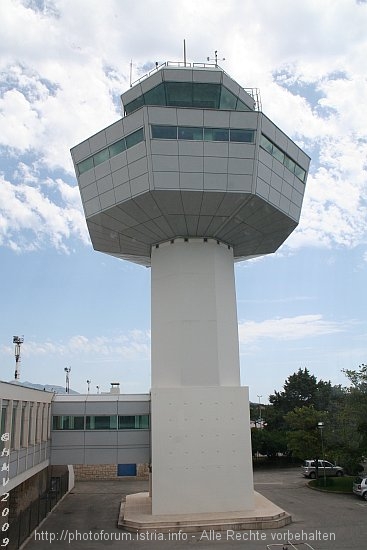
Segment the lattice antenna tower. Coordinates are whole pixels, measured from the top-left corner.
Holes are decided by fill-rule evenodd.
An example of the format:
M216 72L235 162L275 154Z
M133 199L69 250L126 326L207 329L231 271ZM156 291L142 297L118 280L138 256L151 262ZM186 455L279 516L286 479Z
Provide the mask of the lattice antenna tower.
M15 362L16 360L15 372L14 376L15 380L19 380L20 378L20 372L21 352L21 344L23 344L24 340L24 336L13 336L13 342L15 345Z

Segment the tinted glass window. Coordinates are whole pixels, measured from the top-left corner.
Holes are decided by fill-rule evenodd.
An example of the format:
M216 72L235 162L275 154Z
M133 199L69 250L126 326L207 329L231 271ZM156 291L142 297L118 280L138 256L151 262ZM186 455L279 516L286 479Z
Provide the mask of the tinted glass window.
M237 103L236 108L237 111L250 111L251 109L239 99L237 99Z
M165 88L163 83L162 83L148 91L144 94L144 103L147 105L166 105Z
M295 168L295 174L300 180L304 182L305 180L305 174L306 176L305 170L300 167L301 166L296 165Z
M152 138L163 139L177 139L177 127L175 126L168 126L152 125L151 129L152 133Z
M135 416L119 416L118 421L118 425L119 429L134 429L135 427Z
M230 140L234 142L248 142L252 143L254 140L254 131L250 130L231 129L230 132Z
M122 139L117 142L109 146L109 149L110 157L112 157L119 154L125 150L126 148L125 143L125 139Z
M179 106L188 107L192 106L192 83L181 83L167 82L166 86L167 106Z
M261 144L260 142L261 147L267 151L268 153L272 154L273 148L273 144L263 135L261 135Z
M131 134L126 137L126 148L129 148L144 140L144 133L142 128Z
M290 171L294 173L295 171L295 162L288 157L286 156L285 155L284 164Z
M93 155L94 165L95 166L99 165L100 164L109 159L109 152L108 148L105 149Z
M77 165L79 174L80 175L94 167L93 161L93 157L91 157L81 162Z
M147 415L140 415L136 417L137 421L136 422L137 426L136 427L140 429L148 429L149 427L149 415L145 414Z
M221 91L220 104L220 109L227 110L234 110L236 109L237 97L225 87L222 87Z
M229 141L229 130L220 128L221 129L211 128L204 128L204 140L211 141Z
M84 430L84 416L53 416L52 423L52 430Z
M132 416L118 416L118 425L119 429L149 429L149 415L136 415Z
M132 112L136 110L144 105L143 96L140 96L125 106L125 110L126 114L130 114Z
M109 416L105 415L101 416L86 416L86 430L93 430L104 429L102 430L116 429L117 425L117 417L114 415Z
M220 84L213 84L197 83L193 83L193 106L200 108L207 108L218 109L219 105L220 89Z
M274 158L275 158L282 163L284 163L284 160L285 156L283 152L279 149L277 147L273 146L273 154Z
M187 140L203 140L203 128L197 127L178 127L178 139Z

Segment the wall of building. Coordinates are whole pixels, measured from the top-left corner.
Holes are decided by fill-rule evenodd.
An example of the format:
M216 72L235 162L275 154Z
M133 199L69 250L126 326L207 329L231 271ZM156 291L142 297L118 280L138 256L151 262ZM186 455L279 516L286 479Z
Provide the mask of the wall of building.
M103 480L117 480L126 479L126 477L118 476L118 465L114 464L101 464L89 465L79 464L73 466L75 475L75 480L78 481ZM136 473L136 478L138 479L147 480L149 476L149 464L146 463L142 464L137 464Z
M0 382L0 417L1 435L8 434L0 443L0 450L3 454L2 463L0 470L0 494L10 491L31 477L37 474L49 465L50 451L51 404L53 393L28 388L15 384ZM6 468L2 467L6 462Z
M150 462L150 432L149 425L144 422L149 421L150 409L150 395L87 395L67 396L59 395L55 396L52 408L53 423L51 433L52 444L51 459L51 464L96 465L140 464ZM129 419L136 418L136 428L122 428L123 422L125 418ZM103 427L103 419L105 419L108 427ZM139 419L145 421L139 424Z

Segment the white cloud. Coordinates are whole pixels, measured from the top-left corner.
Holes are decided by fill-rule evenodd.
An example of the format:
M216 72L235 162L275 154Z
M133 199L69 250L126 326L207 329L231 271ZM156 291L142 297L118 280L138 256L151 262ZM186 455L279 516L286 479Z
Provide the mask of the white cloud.
M247 344L256 342L257 340L270 339L281 341L288 341L334 334L345 331L348 325L343 323L325 320L321 314L310 314L306 315L301 315L293 317L269 319L260 322L250 321L244 321L239 323L239 336L240 344Z
M245 87L260 87L264 112L313 156L300 227L288 242L289 247L314 246L355 246L366 241L366 211L367 97L367 81L364 69L367 52L367 4L348 0L311 0L301 3L290 0L268 1L246 0L226 0L213 6L212 2L189 0L169 3L159 0L151 2L148 17L145 2L110 0L77 0L56 0L39 3L32 0L2 0L0 7L2 26L2 41L0 53L0 121L2 129L0 143L12 155L25 163L24 154L31 152L39 168L47 169L52 177L54 169L61 168L73 175L69 149L80 141L116 120L120 115L119 94L129 87L129 63L133 59L134 79L141 75L149 63L183 59L182 42L185 37L189 61L205 61L207 56L213 57L216 49L226 71ZM12 187L2 192L17 205L23 224L14 215L0 218L0 241L16 248L24 249L24 232L29 226L43 236L45 232L36 221L45 220L50 244L62 249L64 238L76 237L85 240L85 231L74 229L81 226L73 188L55 177L54 186L68 205L67 209L60 209L44 185L42 193L18 188L16 196ZM57 215L60 221L51 223L50 217ZM222 37L219 47L217 41L218 33ZM37 247L43 239L36 239Z
M52 341L40 342L29 340L24 343L22 349L22 354L25 358L49 356L73 357L75 359L88 356L95 359L100 358L103 362L109 357L120 360L141 360L149 359L150 355L150 331L132 330L125 334L120 334L113 336L100 336L90 337L83 335L77 335L70 337L66 342L56 342ZM2 346L2 352L8 355L13 354L13 349L8 346Z
M42 180L36 170L30 170L28 165L20 164L14 175L14 183L7 180L4 175L0 175L0 245L9 247L18 252L26 250L31 251L47 244L65 252L69 250L68 243L72 237L88 242L87 230L81 207L77 189L69 185L60 179L54 180L49 178ZM48 195L50 188L56 189L58 193L58 199L51 200Z

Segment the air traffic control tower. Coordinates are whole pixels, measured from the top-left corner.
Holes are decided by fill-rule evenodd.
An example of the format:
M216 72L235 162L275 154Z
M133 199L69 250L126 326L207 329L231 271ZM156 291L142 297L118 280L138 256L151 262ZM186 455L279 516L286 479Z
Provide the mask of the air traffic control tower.
M262 112L257 89L243 89L217 65L166 63L138 81L121 96L124 112L123 118L71 149L91 240L96 250L151 268L151 334L152 514L195 514L251 510L254 506L248 388L241 386L234 272L234 262L275 252L298 225L310 158Z

